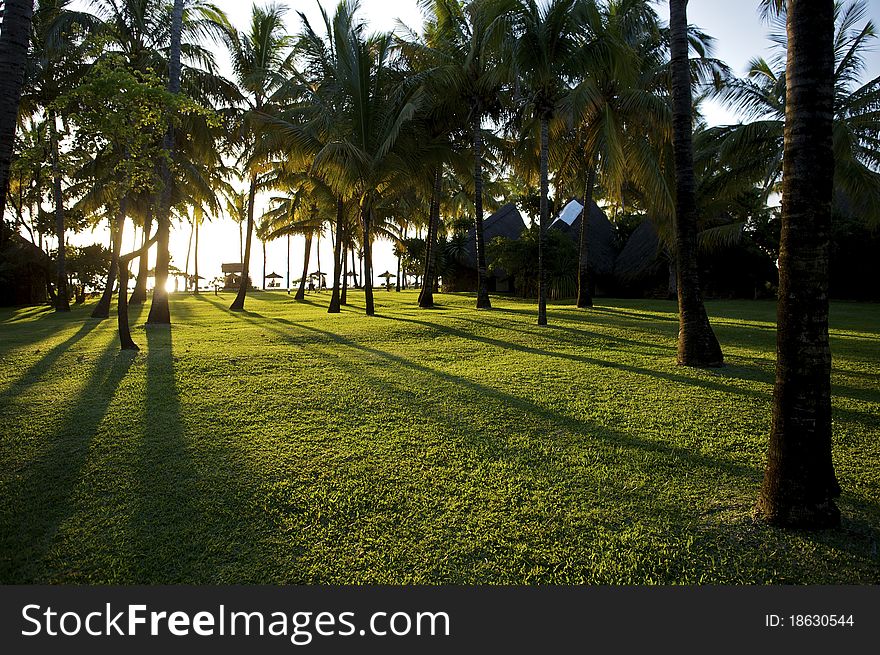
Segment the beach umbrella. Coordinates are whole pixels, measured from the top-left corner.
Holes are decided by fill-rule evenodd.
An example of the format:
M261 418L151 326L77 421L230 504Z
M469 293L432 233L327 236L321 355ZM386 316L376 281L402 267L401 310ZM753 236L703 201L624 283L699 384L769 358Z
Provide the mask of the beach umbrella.
M271 273L265 276L267 280L268 279L282 279L282 276L274 272Z

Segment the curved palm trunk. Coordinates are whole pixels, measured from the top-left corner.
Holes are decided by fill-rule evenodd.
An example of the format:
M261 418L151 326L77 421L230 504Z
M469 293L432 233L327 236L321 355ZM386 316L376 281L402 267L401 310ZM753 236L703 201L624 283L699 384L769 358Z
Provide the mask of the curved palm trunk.
M152 246L158 240L158 227L157 234L149 239L145 239L144 244L137 250L119 257L119 297L117 305L117 315L118 331L122 350L140 350L132 339L129 326L127 288L129 274L128 270L129 264L132 259L146 256Z
M199 230L201 221L203 217L200 211L196 209L196 214L194 234L194 245L193 260L194 264L193 283L193 293L198 296L199 293L199 273L198 262L199 240Z
M138 305L142 304L146 301L147 293L147 282L149 275L149 258L148 252L138 258L138 272L135 285L127 304L134 305ZM144 220L142 244L146 243L152 226L153 220L152 208L148 207Z
M343 268L342 273L342 285L340 299L340 305L344 306L347 305L348 275L348 259L346 256L346 246L344 246L342 252L342 264Z
M834 1L816 0L810 3L789 1L787 17L788 48L781 242L779 264L777 359L772 422L768 458L758 504L759 515L772 524L808 528L832 527L840 524L840 513L833 499L841 493L832 462L831 357L828 334L828 270L834 164L832 141L834 51Z
M423 283L420 291L418 305L422 308L434 308L434 302L433 296L436 279L436 263L437 235L439 228L439 218L440 196L442 188L442 167L438 166L435 171L434 182L430 205L428 230L426 238L425 266L423 276Z
M363 231L363 283L365 291L366 315L371 316L375 314L375 310L373 293L372 270L372 265L371 220L371 210L367 203L362 203L361 212L361 220Z
M475 239L477 266L477 301L476 308L481 309L491 309L491 302L489 296L483 218L483 208L482 195L483 191L482 176L482 140L481 125L482 113L478 106L474 112L473 127L474 159L475 203ZM423 287L427 282L423 280Z
M56 116L54 112L50 112L48 119L49 125L53 180L52 185L56 234L58 243L56 281L57 291L55 309L62 312L70 311L68 287L68 280L66 272L65 227L59 147L59 139L57 131Z
M266 291L266 285L267 255L266 240L261 241L262 247L263 262L262 281L262 291Z
M111 261L108 272L104 291L101 298L91 314L92 318L104 319L109 317L109 312L117 277L121 252L126 210L124 198L120 203L117 218L113 227L113 239ZM120 293L127 296L127 289L120 289Z
M195 230L195 219L193 218L190 235L188 242L187 256L186 256L184 273L185 291L188 292L190 285L190 279L189 270L191 258L192 247Z
M688 56L686 0L670 0L671 53L673 105L673 135L676 187L676 206L675 219L679 317L678 360L679 365L698 367L718 367L723 365L723 353L709 322L700 292L697 256L697 213L693 164L691 75Z
M238 311L243 311L249 280L249 271L251 250L254 227L254 206L256 190L256 176L252 175L249 189L246 237L241 280L237 295L229 310Z
M147 324L171 324L171 319L168 293L166 287L170 262L170 237L172 172L167 162L163 158L162 167L163 188L157 223L157 253L155 271L155 286L149 314ZM178 94L180 89L182 24L184 4L184 0L174 0L172 13L168 90L171 94ZM175 148L175 136L173 126L169 125L165 140L165 149L173 156Z
M287 253L286 258L286 291L289 296L290 292L290 236L289 232L286 236Z
M29 36L34 4L32 0L6 0L4 4L3 24L0 33L0 217L4 216L15 132L17 127L19 106L28 54Z
M590 290L589 259L589 213L591 207L596 178L596 168L593 162L589 171L585 188L579 235L579 256L577 308L589 308L593 306L593 302Z
M341 309L340 286L340 278L342 271L342 264L345 259L344 238L344 204L342 198L337 198L337 205L336 230L336 241L334 245L334 274L332 293L328 313L339 313Z
M294 298L299 301L303 301L305 297L306 278L307 279L313 235L312 232L308 232L305 237L305 246L304 261L302 275L299 286Z

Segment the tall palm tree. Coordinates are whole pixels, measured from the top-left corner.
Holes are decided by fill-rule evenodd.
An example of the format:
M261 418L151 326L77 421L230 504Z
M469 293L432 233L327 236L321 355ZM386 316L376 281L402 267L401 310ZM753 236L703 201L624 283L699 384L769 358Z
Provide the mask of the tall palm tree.
M65 91L74 86L84 73L87 41L84 36L97 24L93 16L69 9L70 0L40 0L34 9L31 33L31 51L26 71L26 103L30 112L43 111L46 116L51 176L51 189L58 246L56 261L57 265L55 307L57 311L69 312L68 286L66 268L64 182L66 175L62 165L62 142L66 128L55 102Z
M780 248L776 377L768 458L758 503L759 515L772 524L797 527L820 528L839 525L841 515L833 499L841 493L832 462L831 357L828 333L828 269L834 172L833 139L835 54L834 49L834 0L816 0L810 3L789 0L786 15L788 44L782 203L782 232Z
M834 39L835 66L834 77L835 104L833 137L835 194L845 198L849 205L870 223L880 223L880 129L880 114L875 110L880 104L880 76L861 84L859 80L865 71L865 55L877 37L876 26L867 18L868 4L862 0L849 2L836 1L834 5L836 31ZM778 190L782 171L786 101L786 81L784 51L786 36L784 30L774 29L771 38L783 52L776 53L770 60L756 59L751 61L747 78L729 80L717 93L730 108L744 115L745 123L715 128L723 163L731 176L745 177L760 185L766 197Z
M19 107L23 86L28 53L29 36L33 11L33 0L5 0L2 11L2 30L0 30L0 221L5 213L7 191L9 184L9 174L14 138L18 121Z
M445 56L445 62L439 74L443 76L450 99L456 99L467 108L466 123L470 132L473 157L475 247L477 264L477 308L490 309L491 305L488 290L488 276L483 222L484 212L483 170L485 141L483 123L487 116L498 118L504 108L502 91L510 79L510 62L503 57L503 45L510 37L510 13L513 3L502 0L472 0L464 4L452 1L443 3L442 12L434 12L440 18L437 49Z
M372 242L377 232L379 211L389 195L408 184L409 173L414 167L415 152L401 146L407 141L401 137L410 127L423 99L420 77L404 75L393 47L394 41L389 34L366 35L366 26L355 18L357 3L341 2L331 22L324 14L327 38L311 37L316 33L303 15L307 58L321 66L323 78L319 85L304 85L307 102L313 109L305 124L279 120L278 126L300 153L310 153L312 175L322 180L335 196L356 205L360 216L367 316L375 313L372 285ZM320 58L330 58L323 65Z
M675 214L677 285L679 316L678 361L680 365L699 367L717 367L723 365L723 354L708 318L700 291L697 258L697 211L693 157L692 79L689 58L688 29L686 8L688 0L670 0L670 38L673 110L673 144L675 160Z
M540 201L538 265L538 325L547 325L546 303L547 291L544 257L547 229L549 225L549 141L550 123L559 110L573 83L576 59L580 46L580 30L572 18L576 0L552 0L546 4L540 4L535 0L521 0L516 9L517 26L518 30L515 59L525 90L525 97L531 114L538 121L540 129Z
M163 159L160 165L162 173L163 187L160 198L157 216L157 253L155 269L155 286L147 324L170 324L171 320L168 293L166 286L170 262L170 241L172 194L172 172L168 161ZM180 93L181 59L184 0L174 0L172 12L168 72L168 91L172 94ZM175 145L175 134L173 125L169 125L165 140L165 149L173 157Z
M235 76L244 98L244 105L239 115L240 140L240 163L248 180L247 224L244 250L242 279L237 295L229 309L243 311L247 290L250 265L250 251L254 228L254 207L261 168L261 160L264 154L260 147L261 133L256 124L260 117L267 112L274 93L285 84L292 68L291 38L286 33L284 22L285 8L272 4L264 8L255 4L252 8L250 25L247 32L230 29L226 39Z

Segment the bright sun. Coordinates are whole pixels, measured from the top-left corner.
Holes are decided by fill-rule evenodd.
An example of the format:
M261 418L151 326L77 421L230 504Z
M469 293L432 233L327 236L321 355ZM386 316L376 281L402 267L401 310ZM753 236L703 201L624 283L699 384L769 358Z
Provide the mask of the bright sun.
M171 293L175 291L175 281L173 277L169 277L166 282L165 287L166 288L166 292Z

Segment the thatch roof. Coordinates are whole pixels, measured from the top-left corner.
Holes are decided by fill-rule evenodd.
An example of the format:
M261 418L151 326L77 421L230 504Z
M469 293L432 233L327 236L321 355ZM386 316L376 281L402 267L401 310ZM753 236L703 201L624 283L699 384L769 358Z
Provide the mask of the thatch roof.
M660 243L657 232L651 221L645 220L637 227L628 240L620 253L614 266L614 274L618 281L624 284L630 284L644 277L655 273L659 265Z
M514 204L507 203L483 221L484 237L486 245L498 236L513 240L519 239L526 226L522 216ZM469 231L467 240L464 247L464 253L461 264L471 268L476 269L475 231L472 227Z
M595 202L591 201L587 234L587 245L588 257L592 271L598 276L608 276L613 275L618 248L616 234L613 226L603 211ZM568 235L577 243L579 239L583 204L573 199L567 203L550 226L551 229L557 229Z
M221 263L221 269L222 273L226 274L233 273L242 273L244 268L243 263Z

